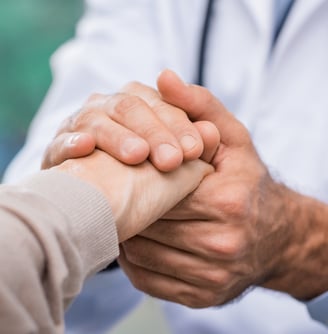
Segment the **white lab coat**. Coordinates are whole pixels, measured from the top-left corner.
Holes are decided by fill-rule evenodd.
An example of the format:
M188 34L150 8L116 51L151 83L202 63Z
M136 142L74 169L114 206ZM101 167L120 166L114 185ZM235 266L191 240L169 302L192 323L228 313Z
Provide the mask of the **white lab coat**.
M273 175L294 189L328 202L328 157L326 146L328 142L328 0L297 0L271 55L270 50L272 31L272 0L222 0L217 2L210 30L205 70L205 84L249 128L260 155L272 171ZM51 88L31 127L26 145L11 165L6 175L7 181L12 181L38 169L43 151L62 119L79 108L88 95L93 92L115 93L126 81L138 80L153 86L159 71L166 67L173 69L189 82L194 82L197 66L197 60L206 2L201 0L88 0L86 13L79 23L76 37L60 49L52 59L54 80ZM283 294L257 288L239 302L220 308L193 310L174 304L163 302L162 307L174 334L201 334L212 333L237 334L241 333L262 334L311 334L328 333L328 329L310 319L304 305ZM116 284L111 284L105 293L110 297L111 289ZM120 291L128 299L130 289ZM110 281L110 274L104 274L103 279Z

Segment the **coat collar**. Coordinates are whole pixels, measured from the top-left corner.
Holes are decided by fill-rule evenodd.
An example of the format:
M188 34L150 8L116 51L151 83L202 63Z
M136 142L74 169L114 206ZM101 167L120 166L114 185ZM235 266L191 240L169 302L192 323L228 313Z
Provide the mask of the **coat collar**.
M320 9L323 4L327 2L327 0L310 0L312 1L304 0L296 0L295 6L290 13L290 17L286 24L285 31L283 35L281 46L283 49L283 45L286 44L296 35L312 16L316 11Z
M296 1L284 28L283 32L276 46L274 58L280 58L280 57L290 42L307 22L328 0L294 0ZM273 18L272 11L275 0L236 0L242 2L247 9L249 15L260 35L270 36L273 24Z
M261 0L263 1L255 0L236 0L243 3L249 15L250 20L252 20L259 34L266 34L271 31L272 19L272 12L273 0Z
M248 11L250 18L255 24L256 27L261 31L267 31L272 24L272 9L274 5L274 0L236 0L243 3ZM302 25L309 19L314 12L320 8L327 0L294 0L297 2L293 5L296 7L292 9L291 15L291 19L288 21L293 21L289 30L288 35L292 35L299 30Z

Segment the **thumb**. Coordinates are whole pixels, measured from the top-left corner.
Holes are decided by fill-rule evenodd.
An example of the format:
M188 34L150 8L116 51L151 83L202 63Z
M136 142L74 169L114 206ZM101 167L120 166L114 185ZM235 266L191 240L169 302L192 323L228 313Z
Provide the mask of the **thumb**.
M158 89L161 94L164 101L177 107L184 110L192 121L201 121L205 120L213 123L217 127L220 132L222 142L227 145L242 145L249 137L248 132L244 126L229 112L225 108L222 103L205 88L197 85L189 85L185 83L171 70L164 70L159 76L157 82Z
M63 133L56 136L53 140L48 146L44 154L41 166L42 169L47 169L60 164L66 160L86 156L92 153L96 147L96 143L94 137L87 133L79 132L72 133Z

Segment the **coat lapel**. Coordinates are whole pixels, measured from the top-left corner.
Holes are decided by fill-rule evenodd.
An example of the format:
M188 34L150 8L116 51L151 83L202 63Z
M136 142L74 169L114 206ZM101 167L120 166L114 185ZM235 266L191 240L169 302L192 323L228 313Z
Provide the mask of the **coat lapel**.
M281 35L275 49L274 54L275 62L281 57L293 38L300 32L302 28L311 18L328 0L296 0L294 7L291 11L290 15L286 22Z

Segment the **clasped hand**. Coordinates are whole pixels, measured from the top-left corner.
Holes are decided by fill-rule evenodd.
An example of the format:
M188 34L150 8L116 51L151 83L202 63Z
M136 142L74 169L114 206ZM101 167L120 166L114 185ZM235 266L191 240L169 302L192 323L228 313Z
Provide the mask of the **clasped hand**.
M194 184L169 201L169 196L173 196L174 191L163 197L159 194L165 187L156 190L156 185L149 193L142 209L138 214L147 215L147 206L163 200L170 202L144 225L145 230L139 226L140 234L122 243L119 263L137 288L154 296L194 307L203 307L221 304L233 299L251 285L261 284L269 277L274 276L278 253L283 251L289 236L287 225L274 218L282 209L280 203L280 188L271 178L266 168L258 156L247 131L243 125L233 117L209 91L201 87L184 84L175 74L165 70L158 79L158 91L137 83L131 83L118 94L111 97L96 95L90 99L82 110L63 125L54 142L50 145L44 160L44 167L52 166L68 158L77 157L91 153L96 147L127 164L139 164L147 159L158 169L165 172L179 170L182 162L199 158L211 163L215 171L211 173L205 168ZM133 196L127 197L129 202L143 198L142 187L137 186ZM178 175L173 182L180 180L176 185L175 190L187 183L187 178L182 179ZM128 218L132 221L135 208L130 205ZM148 187L159 181L155 178L143 184ZM75 141L68 140L74 132L80 133ZM156 194L155 201L150 201L149 194ZM149 224L160 217L156 224Z

